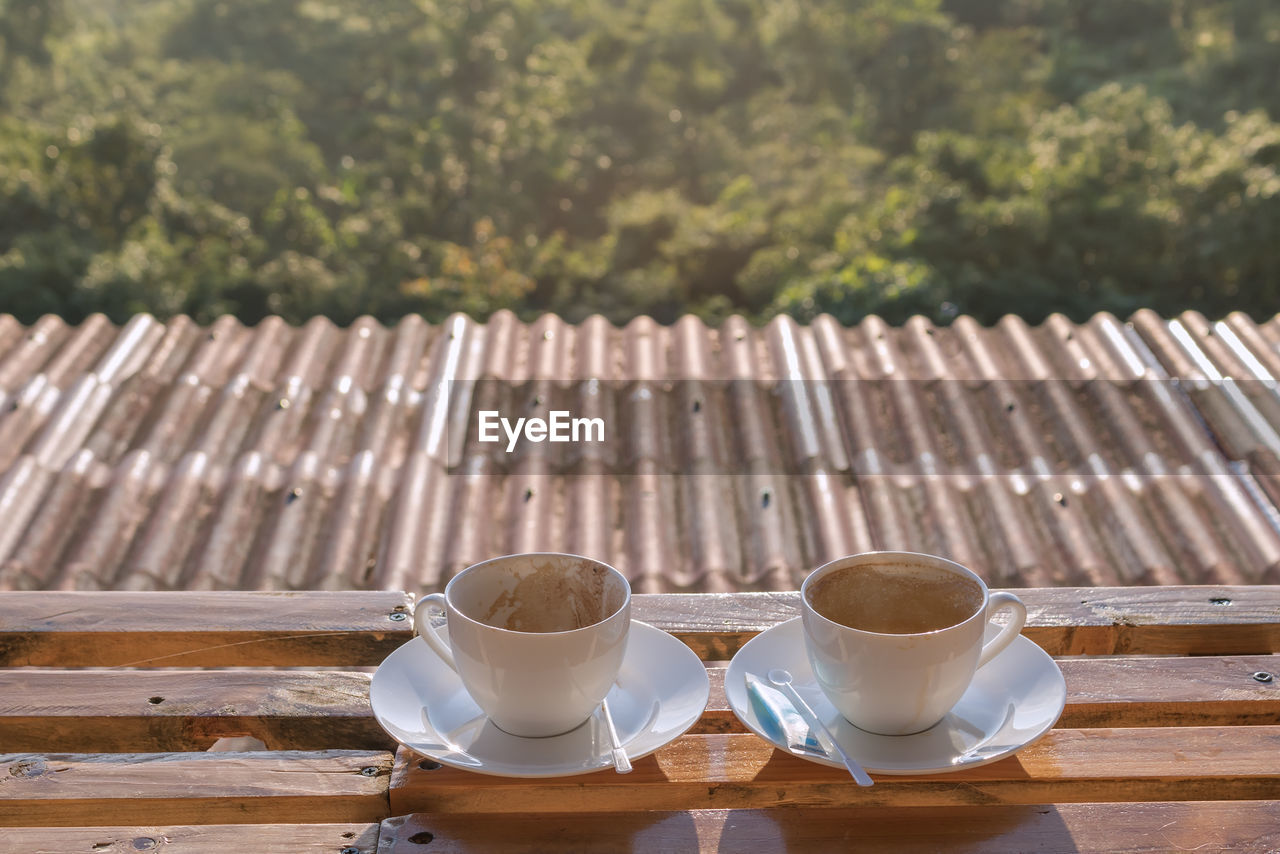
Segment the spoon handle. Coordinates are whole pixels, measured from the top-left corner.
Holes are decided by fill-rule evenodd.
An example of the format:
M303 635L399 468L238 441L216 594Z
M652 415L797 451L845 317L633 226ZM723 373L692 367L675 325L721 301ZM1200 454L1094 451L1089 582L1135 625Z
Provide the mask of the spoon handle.
M632 772L632 765L622 745L608 707L607 700L602 700L601 707L603 716L612 746L612 756L616 771L620 774L626 774Z
M868 787L874 785L873 781L859 763L849 755L790 682L783 682L780 686L787 694L805 721L828 750L834 749L859 786Z

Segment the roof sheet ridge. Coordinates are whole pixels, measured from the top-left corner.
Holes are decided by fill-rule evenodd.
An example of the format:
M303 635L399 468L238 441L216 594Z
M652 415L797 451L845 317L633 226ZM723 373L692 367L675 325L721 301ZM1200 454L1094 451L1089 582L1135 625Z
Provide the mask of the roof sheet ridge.
M521 325L532 325L546 317L555 317L565 326L576 327L596 318L603 319L614 331L621 331L637 320L645 319L662 328L671 328L690 317L695 318L709 330L718 331L731 319L745 321L752 329L761 330L785 318L803 327L812 326L819 321L832 322L846 329L856 329L869 320L885 321L879 313L870 313L849 324L842 323L829 312L821 312L803 323L790 315L778 314L768 318L753 320L743 313L733 312L714 324L691 312L681 314L669 323L660 322L650 314L640 314L622 323L616 323L600 312L593 312L572 323L560 312L548 311L520 314L508 308L501 308L481 319L466 312L454 311L435 321L425 321L425 314L411 312L393 320L384 320L367 313L353 317L347 324L339 323L323 315L314 315L301 322L290 322L281 315L267 314L253 322L238 321L245 330L256 331L265 321L280 322L292 330L301 329L318 318L323 318L336 330L344 333L361 325L375 324L389 331L412 317L422 319L431 326L445 325L461 315L477 325L486 326L497 314L510 313ZM41 322L56 321L75 331L87 324L105 320L112 329L122 329L136 317L147 316L165 326L184 318L201 328L208 328L210 324L200 324L183 311L162 318L149 312L138 312L122 323L117 323L102 312L89 313L77 323L69 323L57 314L45 313L30 323L23 323L10 313L0 312L0 325L12 320L28 330ZM1075 325L1083 325L1101 316L1117 316L1107 310L1098 310L1082 321L1060 312L1052 313L1030 327L1039 329L1051 316L1058 315ZM1247 312L1235 310L1213 321L1222 320L1237 315L1259 325L1280 321L1280 311L1257 320ZM1151 314L1164 320L1171 319L1144 307L1132 311L1122 322L1131 323L1140 315ZM886 324L899 329L917 318L932 322L928 315L917 313L905 318L900 324ZM978 324L983 328L993 328L1007 317L1022 317L1009 312L989 324ZM960 314L946 325L946 329L961 317L973 320L972 315Z

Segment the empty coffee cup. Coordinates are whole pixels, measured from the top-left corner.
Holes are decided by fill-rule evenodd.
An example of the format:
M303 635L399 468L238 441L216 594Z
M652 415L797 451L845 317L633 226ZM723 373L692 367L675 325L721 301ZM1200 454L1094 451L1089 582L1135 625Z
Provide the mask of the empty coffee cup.
M540 737L564 733L584 723L607 695L621 668L630 626L630 587L624 575L606 564L584 557L554 553L533 553L499 557L470 566L454 577L442 592L420 598L414 613L415 630L458 675L468 693L495 726L515 736ZM430 617L442 611L446 616L448 641L432 625Z
M936 725L961 698L977 671L1017 638L1026 620L1026 607L1013 593L990 592L982 579L966 567L941 557L905 552L872 552L837 559L812 572L800 588L805 647L819 686L838 711L855 726L873 733L897 735L919 732ZM984 640L988 624L1000 612L1010 616L990 640Z

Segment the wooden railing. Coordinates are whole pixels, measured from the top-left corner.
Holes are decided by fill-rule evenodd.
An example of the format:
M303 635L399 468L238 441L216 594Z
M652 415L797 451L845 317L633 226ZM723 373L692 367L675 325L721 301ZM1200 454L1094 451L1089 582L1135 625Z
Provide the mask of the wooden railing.
M1058 658L1068 687L1066 711L1051 733L1009 759L953 774L878 778L870 790L855 786L844 773L785 755L746 730L728 708L723 685L725 663L752 635L796 614L796 594L652 595L634 597L634 616L679 636L707 662L712 689L707 711L689 734L635 764L635 772L534 780L487 777L443 766L396 746L375 722L367 698L372 669L411 635L410 598L402 593L0 593L0 802L1 848L16 851L308 851L431 854L442 851L843 849L856 840L862 850L1080 851L1209 849L1280 850L1280 594L1273 586L1020 589L1031 614L1024 634ZM259 739L266 750L213 750L236 736Z

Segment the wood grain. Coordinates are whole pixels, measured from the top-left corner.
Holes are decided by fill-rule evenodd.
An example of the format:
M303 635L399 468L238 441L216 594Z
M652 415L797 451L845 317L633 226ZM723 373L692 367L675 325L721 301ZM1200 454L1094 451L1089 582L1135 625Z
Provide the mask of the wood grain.
M262 740L268 749L394 749L395 743L374 720L368 698L370 673L349 671L235 670L80 671L19 669L0 671L0 744L12 752L132 752L205 750L220 737L251 736Z
M1068 728L1138 726L1226 726L1280 723L1280 656L1199 656L1195 657L1108 657L1059 660L1067 686L1066 708L1057 726ZM696 733L748 732L730 709L724 689L725 666L709 666L710 695L705 713L691 731ZM1259 682L1252 677L1257 672L1273 673L1271 682Z
M0 826L98 826L106 819L121 824L172 824L372 822L388 817L387 786L393 758L389 753L373 751L261 752L244 753L52 754L0 754Z
M251 852L255 854L333 854L349 847L366 854L376 854L380 825L372 823L353 824L254 824L232 825L182 825L68 828L62 827L30 827L6 828L3 833L7 850L29 854L137 854L141 851L161 851L165 854L205 854L209 852Z
M412 636L411 620L394 621L392 615L407 612L411 604L407 594L391 592L188 592L150 591L142 593L81 591L6 592L0 596L0 666L120 666L143 667L260 666L374 666Z
M1123 657L1059 660L1068 689L1067 706L1057 726L1070 728L1132 726L1228 726L1280 724L1280 656L1216 656L1133 658ZM1259 672L1274 674L1270 682L1259 682L1252 677Z
M1280 652L1280 586L1198 586L1086 588L1039 588L1011 589L1028 605L1029 614L1025 634L1053 655L1152 654L1242 655ZM706 660L727 660L752 636L799 613L798 592L779 593L687 594L655 594L634 596L633 616L675 634Z
M956 854L1022 854L1033 851L1090 854L1131 854L1178 851L1280 851L1280 801L1226 801L1220 802L1098 803L1023 806L804 808L781 810L707 810L651 812L512 814L497 822L476 814L418 814L389 818L381 824L379 854L459 854L482 851L492 854L531 854L553 850L581 852L642 852L847 851L919 854L944 851Z
M390 620L410 607L408 594L376 592L40 592L7 592L0 599L0 666L232 666L373 665L411 637L411 621ZM1015 591L1029 604L1027 635L1053 654L1264 654L1280 651L1280 589L1266 586L1183 586L1179 587L1031 588ZM634 616L679 636L705 660L726 660L754 634L797 614L797 593L740 593L732 594L640 594L634 597Z
M210 670L101 671L15 669L0 671L0 743L12 752L136 752L204 750L221 737L251 736L262 740L269 749L394 749L394 743L377 724L368 703L369 673L344 671ZM1066 728L1132 726L1208 726L1280 723L1280 681L1258 683L1251 674L1269 668L1280 671L1280 659L1268 656L1231 657L1074 659L1061 662L1068 689L1067 706L1059 725ZM712 696L693 733L747 732L729 708L724 692L725 666L708 667Z
M446 767L426 771L412 752L400 749L390 794L392 815L416 812L469 812L600 811L749 808L785 806L940 806L1117 801L1280 799L1280 726L1233 727L1227 734L1215 728L1181 727L1057 729L1012 757L986 766L948 774L912 776L875 775L878 784L868 789L855 786L846 772L783 754L752 734L687 735L652 756L635 761L633 773L623 776L608 771L575 777L527 781L483 776Z

